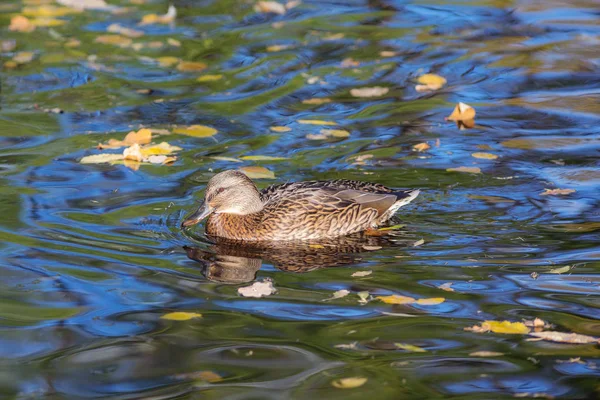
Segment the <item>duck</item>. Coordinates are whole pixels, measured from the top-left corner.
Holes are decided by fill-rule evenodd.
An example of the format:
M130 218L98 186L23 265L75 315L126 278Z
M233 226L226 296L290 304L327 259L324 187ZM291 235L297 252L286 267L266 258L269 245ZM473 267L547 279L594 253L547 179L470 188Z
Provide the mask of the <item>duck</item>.
M347 235L383 226L392 218L398 209L414 200L421 192L416 189L402 190L389 188L381 184L345 179L292 182L273 185L259 191L253 181L243 172L236 170L226 170L213 176L207 184L204 199L200 206L182 222L181 228L185 229L197 224L208 217L205 228L206 235L237 241L253 242L262 241L287 241L328 239Z

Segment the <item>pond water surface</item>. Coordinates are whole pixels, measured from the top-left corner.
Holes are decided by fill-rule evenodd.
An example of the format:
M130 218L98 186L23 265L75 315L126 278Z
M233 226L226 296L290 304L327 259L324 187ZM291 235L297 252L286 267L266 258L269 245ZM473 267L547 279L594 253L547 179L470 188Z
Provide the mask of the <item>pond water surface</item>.
M52 1L5 1L0 4L1 60L0 145L0 398L223 399L351 398L404 399L505 399L517 397L591 399L600 397L600 348L598 343L578 344L537 341L527 334L481 333L464 330L485 321L520 321L540 318L553 326L546 330L600 337L600 4L595 0L369 1L304 1L281 14L256 11L252 1L172 1L178 13L174 23L138 25L144 15L166 13L166 1L110 1L117 9L68 12ZM421 190L421 195L397 215L401 227L384 236L356 235L339 244L255 249L211 243L199 228L182 233L178 225L203 195L205 184L215 172L249 166L263 166L276 177L255 180L260 188L287 181L347 178ZM81 157L120 150L97 150L96 145L144 127L155 129L154 141L181 147L172 165L81 164ZM459 101L476 108L475 127L466 130L444 120ZM30 32L11 31L8 26L15 15L55 18ZM242 298L236 289L270 279L278 292L263 298ZM417 77L432 72L448 80L440 90L415 91ZM142 32L137 38L99 41L113 23ZM175 126L205 125L219 130L213 137L197 137L173 133ZM375 297L392 295L438 301L389 305ZM387 94L366 98L352 96L352 88L388 87ZM175 310L203 315L183 322L160 318ZM322 137L321 129L346 130L349 137ZM342 378L362 378L355 388L339 388ZM542 195L545 189L574 189L570 194ZM285 158L281 160L241 159L253 155ZM306 124L302 120L326 121L337 125ZM189 68L181 67L181 61L203 62ZM412 148L422 142L431 147L419 152ZM480 168L469 172L447 170L460 167ZM331 299L341 289L350 292L344 297Z

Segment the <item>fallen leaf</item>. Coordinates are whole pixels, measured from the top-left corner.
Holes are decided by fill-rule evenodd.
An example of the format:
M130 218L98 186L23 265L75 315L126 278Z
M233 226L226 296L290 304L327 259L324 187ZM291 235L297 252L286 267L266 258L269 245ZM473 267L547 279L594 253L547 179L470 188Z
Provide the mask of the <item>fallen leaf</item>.
M237 289L237 293L244 297L250 297L259 298L268 296L274 294L276 291L271 280L260 281L256 282L251 285L246 287L242 287Z
M77 10L84 10L88 9L93 10L113 10L118 7L109 5L103 0L56 0L57 3L65 6L73 8Z
M536 328L549 328L551 325L547 322L541 319L536 317L534 320L524 320L523 322L526 326Z
M176 8L172 5L170 5L166 14L162 15L150 14L143 16L141 21L138 25L159 24L169 24L175 21L176 15L177 17L177 12Z
M291 128L284 126L273 126L269 128L271 131L281 133L288 132L292 130Z
M14 50L16 48L17 44L16 40L12 39L8 39L6 40L0 40L0 52L10 52Z
M21 32L31 32L35 30L36 26L32 23L30 19L24 16L20 15L12 16L9 28L10 31Z
M424 143L420 143L413 146L412 148L414 151L421 152L430 149L431 147L428 143L422 142Z
M256 12L275 13L275 14L284 15L286 12L286 8L283 4L273 1L259 1L255 4L254 8Z
M262 155L250 155L246 156L241 156L240 159L248 161L277 161L286 160L289 158L283 157L266 156Z
M437 297L439 298L430 298L418 299L416 302L417 304L422 305L437 305L443 303L445 300L445 298Z
M355 277L364 277L372 274L372 271L370 270L366 271L359 271L355 272L350 276Z
M494 160L499 158L499 156L491 153L481 152L476 152L471 154L473 158L483 159Z
M163 319L179 321L184 321L196 318L198 318L202 317L202 314L189 312L172 312L164 315L159 318Z
M173 129L173 133L187 135L187 136L198 137L202 138L205 137L210 137L215 135L218 131L214 128L208 126L200 125L192 125L187 127L178 127Z
M549 270L548 273L553 274L562 274L568 272L573 267L568 265L562 267Z
M499 321L485 321L479 326L468 327L464 329L478 333L483 333L491 331L496 333L515 334L526 334L530 332L530 330L525 324L521 322Z
M346 58L341 62L340 67L341 68L352 68L360 66L360 62L357 61L352 58Z
M16 53L11 60L19 65L24 64L31 62L35 58L35 53L28 51L24 51Z
M43 18L62 17L70 14L79 13L81 10L75 10L71 8L65 7L60 7L52 5L38 5L36 6L27 6L22 9L23 14L28 17Z
M505 353L490 351L477 351L469 354L470 356L479 357L494 357L503 356L504 354Z
M350 377L348 378L343 378L332 381L332 386L341 389L350 389L359 387L364 385L368 380L368 378L360 377Z
M341 290L335 291L332 296L332 297L322 300L323 301L328 301L342 298L347 296L350 292L350 291L343 289Z
M170 56L162 56L164 57L159 57L155 60L159 63L160 66L165 67L170 67L179 63L180 59L176 57Z
M417 82L421 85L418 85L414 88L418 91L432 91L437 90L443 87L447 83L446 79L441 76L434 74L425 74L418 77Z
M354 343L344 344L340 344L333 346L336 348L348 350L353 350L357 349L357 342L352 342Z
M413 243L413 247L417 247L422 245L426 242L425 241L424 239L421 239Z
M375 97L379 97L384 95L389 92L389 88L385 87L368 87L364 88L355 88L350 90L350 94L354 97L364 98Z
M178 40L173 38L168 38L167 41L168 44L175 47L181 47L181 41Z
M321 129L320 132L322 134L329 137L329 136L339 138L345 138L350 136L350 134L348 131L340 129Z
M129 132L125 137L123 141L120 141L115 139L111 139L105 144L99 144L97 147L100 149L109 149L122 147L126 146L130 146L136 143L141 145L150 143L152 135L152 130L145 128L143 128L136 132L134 131Z
M476 113L474 108L464 103L460 102L455 106L455 108L449 116L445 118L446 120L457 121L466 121L474 119Z
M451 168L447 168L446 171L451 172L461 172L477 174L481 173L481 169L478 167L472 167L460 166L462 167Z
M208 66L207 64L203 62L185 61L181 61L177 66L177 70L181 71L182 72L196 72L201 71L207 68Z
M568 195L576 192L576 190L574 189L547 189L547 188L539 195Z
M78 161L82 164L92 164L109 163L122 160L124 158L122 154L106 153L101 153L103 154L98 154L86 156Z
M96 43L98 43L110 45L114 45L122 48L126 48L132 45L133 41L129 38L121 35L99 35L95 40Z
M450 292L454 292L454 290L451 286L454 284L452 282L448 282L438 286L438 288L443 290L446 291Z
M136 143L131 146L123 150L123 158L126 160L130 160L140 162L144 159L144 157L141 152L141 149L139 144Z
M390 295L388 296L377 296L376 299L378 299L387 304L411 304L413 303L417 300L411 297L396 295Z
M313 120L309 120L301 119L297 121L297 122L301 124L318 125L337 125L337 123L331 121Z
M400 224L396 225L395 225L387 227L378 228L379 231L388 231L400 229L404 227L406 225Z
M222 79L223 75L221 74L205 74L207 75L203 75L197 78L197 82L213 82Z
M427 350L417 346L405 343L394 343L394 344L398 349L405 350L411 352L427 352Z
M359 303L364 304L368 303L369 301L370 293L367 291L360 291L362 292L358 292L357 295L359 298Z
M320 104L330 103L332 100L328 98L313 98L309 99L306 99L302 101L303 104L316 105L322 105Z
M125 36L131 38L136 38L140 37L144 35L144 32L130 28L128 28L116 23L112 23L114 24L109 25L107 29L107 32L113 33Z
M152 155L148 157L147 161L152 164L165 164L169 162L169 160L173 157L168 157L165 155ZM171 162L174 161L173 159Z
M394 57L398 55L399 54L393 51L382 51L378 54L382 57L388 58L390 57Z
M579 344L600 343L600 339L590 336L574 333L569 333L553 331L545 331L541 332L530 332L529 335L549 341L564 343Z
M148 157L152 155L168 155L183 149L179 147L171 145L166 142L162 142L157 145L151 145L145 146L141 148L141 152L144 158Z
M248 166L244 167L241 167L238 169L252 179L275 179L275 174L271 171L264 167L260 166Z
M270 45L272 46L267 46L266 49L267 52L277 52L287 50L293 47L292 45Z

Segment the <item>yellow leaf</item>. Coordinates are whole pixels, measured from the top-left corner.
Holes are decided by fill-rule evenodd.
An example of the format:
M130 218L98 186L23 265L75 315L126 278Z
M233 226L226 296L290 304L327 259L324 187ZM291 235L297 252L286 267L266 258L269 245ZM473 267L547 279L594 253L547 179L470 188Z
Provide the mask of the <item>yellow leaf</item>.
M288 132L292 130L292 129L288 127L282 126L273 126L269 128L271 129L270 130L274 132L281 132L279 133Z
M198 318L202 317L202 314L189 312L172 312L164 315L159 318L164 319L178 321L184 321L189 320L194 318Z
M530 330L525 324L521 322L499 321L485 321L482 325L486 324L490 331L497 333L514 334L526 334L530 332Z
M141 21L138 25L156 24L154 23L167 24L173 23L177 15L176 8L172 5L170 5L166 14L162 15L150 14L143 16Z
M81 164L90 164L109 163L122 160L124 158L122 154L106 153L100 153L102 154L91 155L83 157L80 161Z
M422 142L424 143L420 143L413 146L413 150L419 152L421 152L430 149L431 147L428 143Z
M24 51L16 53L11 60L18 64L25 64L31 62L35 56L35 53L27 51Z
M549 270L548 273L555 274L562 274L567 272L573 267L568 265L566 266Z
M250 178L255 179L275 179L275 174L271 171L266 168L259 166L245 166L238 169L245 174Z
M349 131L338 129L321 129L319 133L328 137L345 138L349 137L350 135Z
M22 32L30 32L35 31L36 27L31 21L31 20L26 17L21 15L19 15L12 17L9 27L9 31Z
M210 74L206 74L208 75L203 75L197 78L197 81L200 82L209 82L216 81L220 80L223 76L222 74L216 74L212 75Z
M285 14L286 10L284 5L275 1L258 1L254 7L255 11L258 12L273 13L281 15Z
M486 351L477 351L469 354L470 356L477 357L495 357L502 356L505 354L500 352Z
M164 57L159 57L155 60L159 63L160 66L165 67L170 67L180 62L180 59L176 57L170 56L162 56Z
M385 87L368 87L364 88L355 88L350 90L350 94L354 97L364 98L375 97L379 97L384 95L389 92L389 88Z
M277 52L286 50L291 48L293 46L289 45L270 45L272 46L268 46L266 49L267 52Z
M222 380L223 378L218 374L212 371L200 371L196 373L195 372L194 377L197 379L212 383L213 382L217 382Z
M94 42L104 44L113 45L124 48L131 46L132 42L132 39L119 35L101 35L96 38Z
M405 350L412 352L426 352L428 351L424 349L410 344L402 343L394 343L395 346L400 349Z
M301 119L297 121L297 122L301 124L318 125L337 125L337 123L331 121L313 120L309 120Z
M193 125L186 127L180 127L173 129L173 133L181 134L194 137L210 137L215 135L218 131L214 128L202 125Z
M144 32L142 31L137 30L125 27L119 24L115 23L112 24L107 27L107 32L119 34L131 38L136 38L140 37L144 35Z
M188 72L201 71L207 68L208 67L206 63L200 62L185 61L181 61L177 66L177 70L184 72Z
M61 20L54 18L35 18L30 22L37 27L52 27L61 26L67 23L66 22L65 20Z
M140 162L143 160L144 156L141 151L139 144L136 143L131 146L123 150L123 158L126 160L130 160Z
M368 380L368 378L360 377L350 377L348 378L343 378L332 381L332 386L341 389L350 389L359 387L364 385Z
M141 153L144 158L153 155L168 155L183 149L177 146L173 146L166 142L161 142L160 144L156 145L149 146L145 146L141 149Z
M476 152L471 154L474 157L480 159L485 159L494 160L499 158L499 156L491 153L481 152Z
M478 167L470 167L460 166L462 167L451 168L447 168L446 171L451 172L463 172L477 174L481 173L481 169Z
M574 193L577 191L574 189L547 189L547 188L539 195L568 195L572 193Z
M136 132L134 131L129 132L126 136L123 141L116 140L114 139L110 139L107 144L99 144L98 147L100 149L115 148L132 145L136 143L139 144L145 144L150 143L152 131L146 128L143 128Z
M446 120L459 121L466 121L474 119L476 114L475 109L469 105L465 104L466 103L459 102L455 107L453 111L450 116L446 117Z
M331 99L327 98L313 98L309 99L306 99L301 102L304 104L315 105L319 105L332 102L331 101Z
M430 298L418 299L416 302L421 305L435 305L443 303L445 300L445 298L440 298Z
M285 157L284 157L262 156L264 155L250 155L248 156L244 156L240 157L240 159L248 161L279 161L289 159Z
M387 304L411 304L415 302L416 301L414 298L405 296L395 295L391 295L387 296L377 296L376 299L378 299L382 301Z
M443 87L447 83L446 79L438 75L434 74L425 74L418 77L417 81L420 85L416 85L416 90L419 91L433 90L437 90Z
M318 249L324 249L325 247L325 246L318 244L309 244L310 249L311 248Z
M66 7L60 7L49 5L42 5L40 6L30 6L24 7L22 11L25 16L32 17L40 17L44 18L57 17L61 17L67 15L77 13L81 11Z

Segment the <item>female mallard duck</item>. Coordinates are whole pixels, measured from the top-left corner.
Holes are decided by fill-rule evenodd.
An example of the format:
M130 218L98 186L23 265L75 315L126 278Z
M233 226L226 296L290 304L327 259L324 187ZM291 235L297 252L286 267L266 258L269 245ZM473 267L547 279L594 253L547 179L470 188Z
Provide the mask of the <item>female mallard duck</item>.
M196 212L183 221L182 227L187 227L198 223L208 216L205 232L209 235L244 241L325 239L346 235L381 226L392 217L397 210L417 197L419 190L394 190L379 184L342 179L326 181L308 181L273 185L259 192L254 183L242 172L230 170L219 173L211 178L207 186L204 201Z

